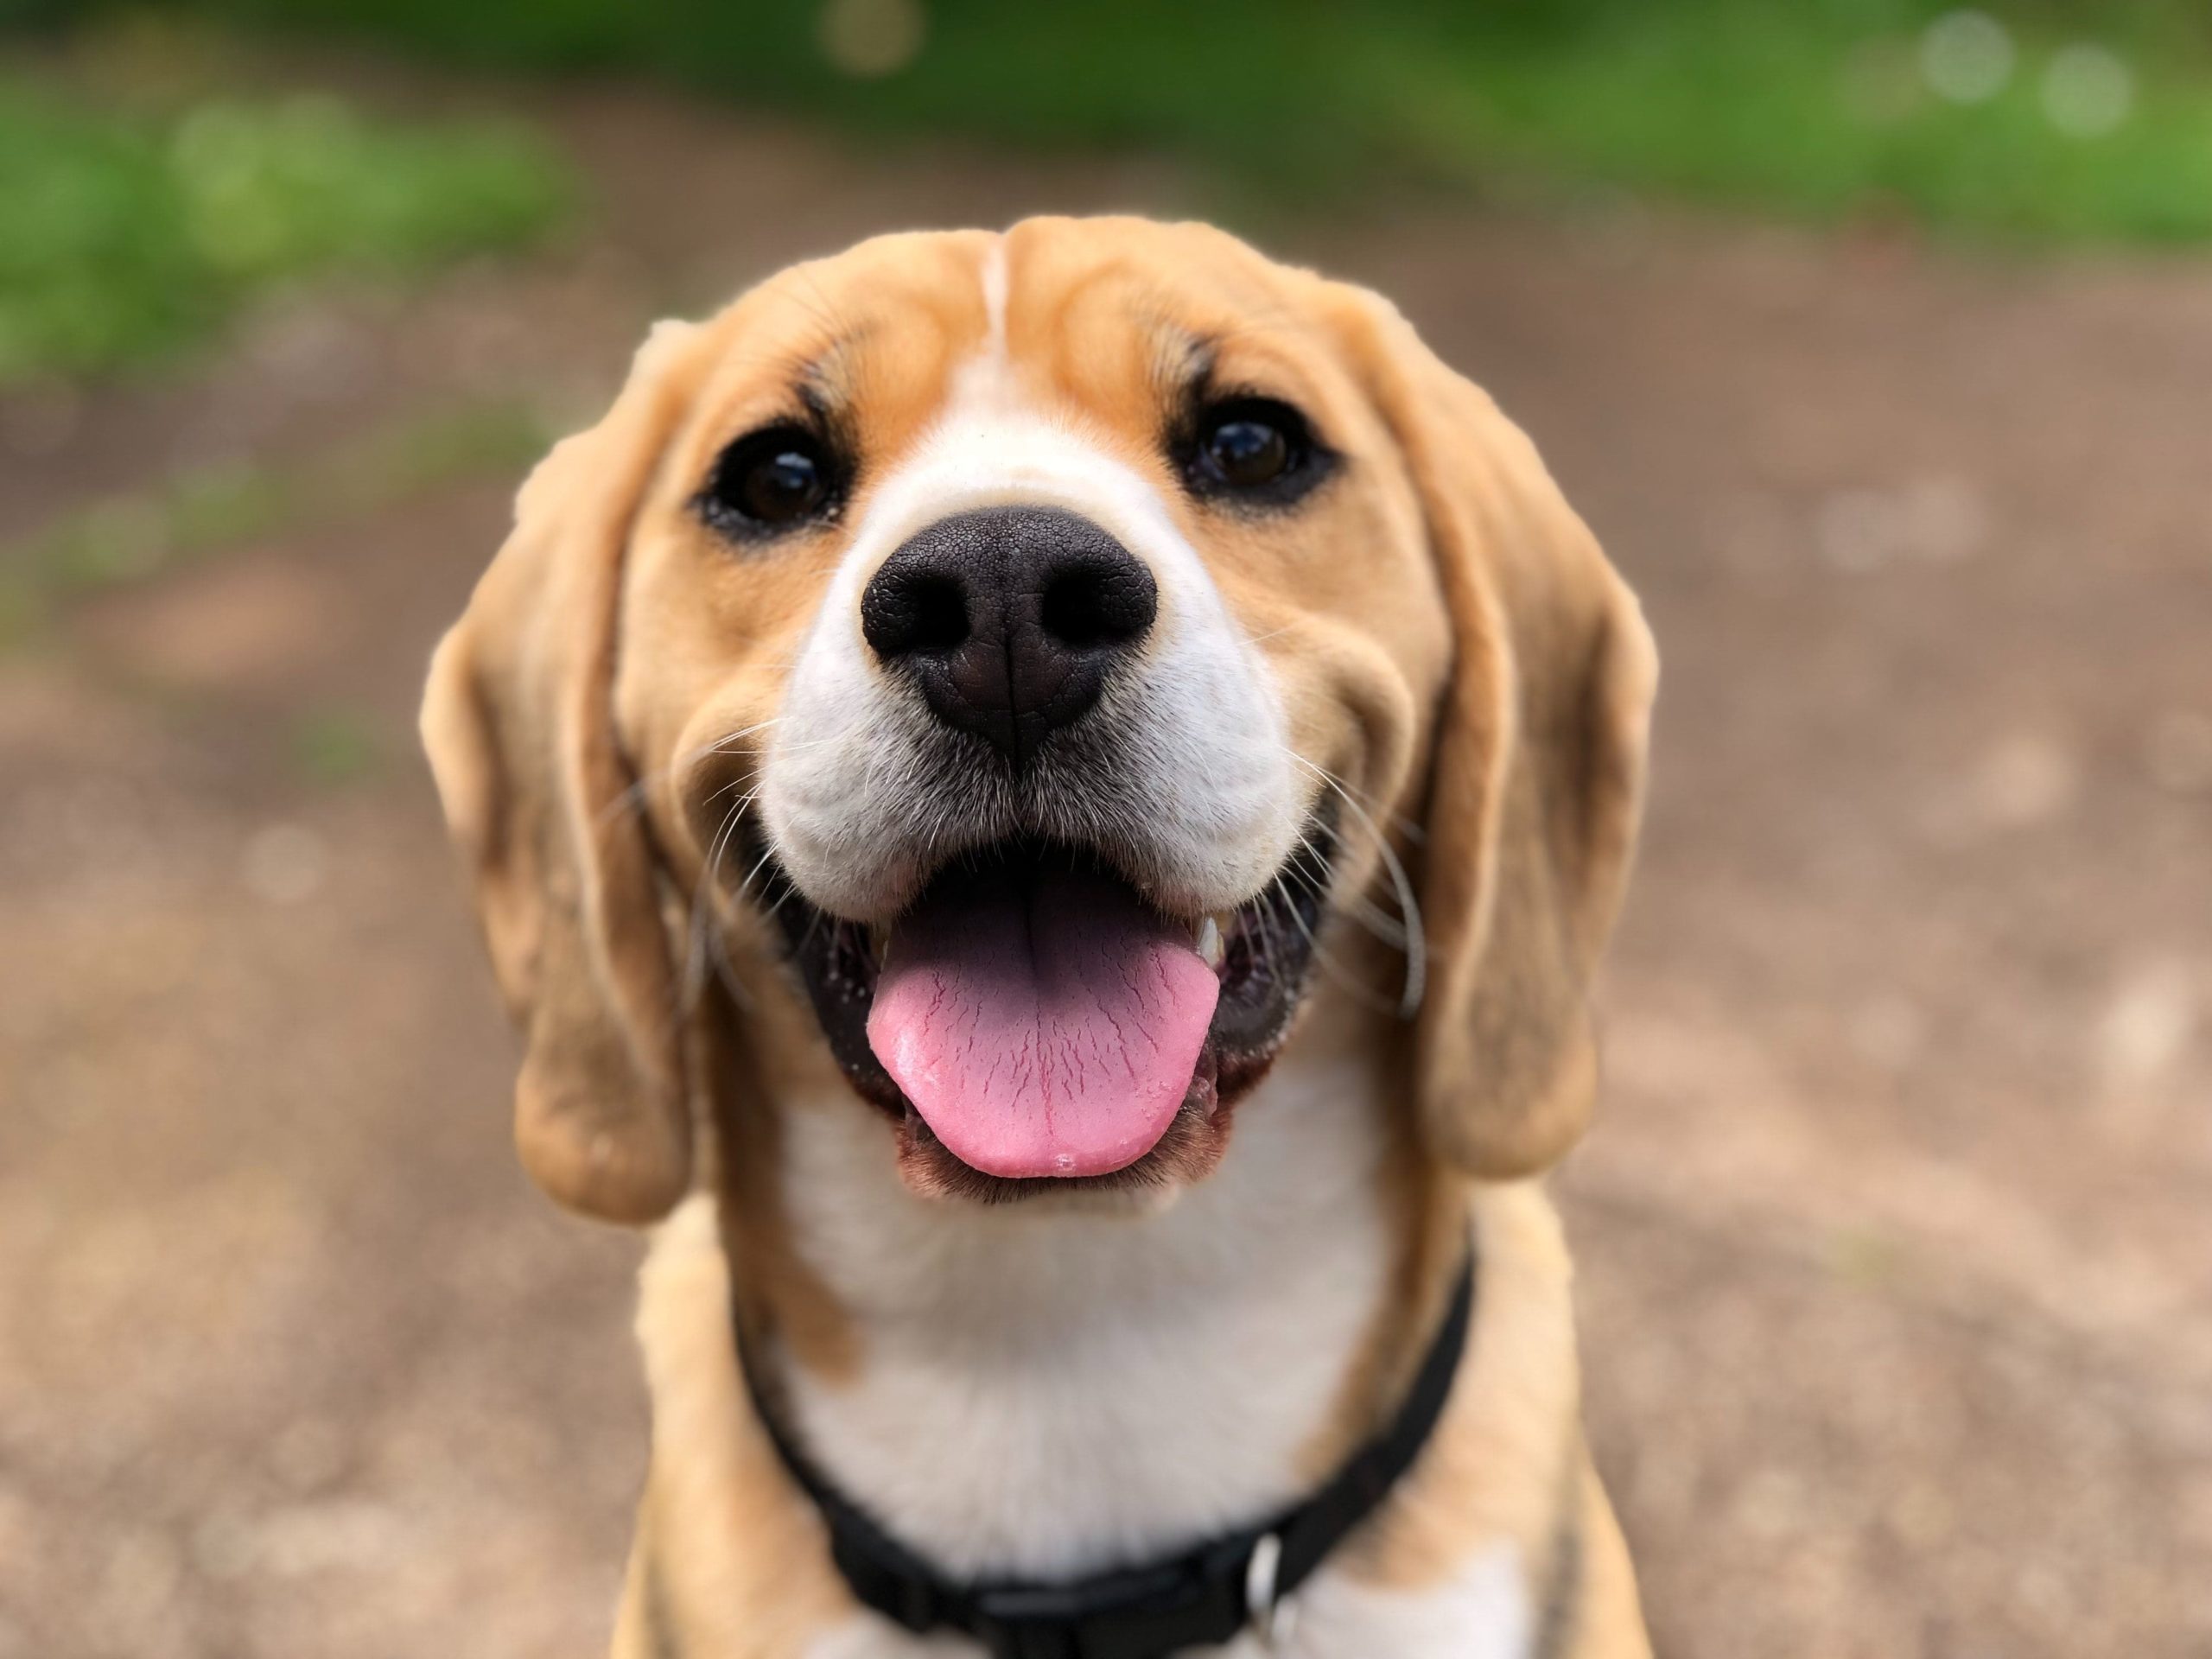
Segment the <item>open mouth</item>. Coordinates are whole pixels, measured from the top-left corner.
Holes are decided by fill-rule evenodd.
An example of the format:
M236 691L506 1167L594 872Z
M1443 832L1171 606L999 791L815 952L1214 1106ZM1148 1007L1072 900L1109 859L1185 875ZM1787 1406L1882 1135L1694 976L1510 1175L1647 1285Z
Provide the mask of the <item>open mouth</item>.
M1281 873L1236 909L1198 918L1166 915L1094 850L1026 840L998 843L956 859L887 927L832 917L810 904L769 858L765 890L835 1058L857 1091L899 1122L903 1166L920 1185L997 1200L1067 1185L1143 1185L1209 1169L1225 1144L1229 1107L1262 1076L1281 1046L1300 1000L1324 906L1332 835L1325 819L1317 819Z

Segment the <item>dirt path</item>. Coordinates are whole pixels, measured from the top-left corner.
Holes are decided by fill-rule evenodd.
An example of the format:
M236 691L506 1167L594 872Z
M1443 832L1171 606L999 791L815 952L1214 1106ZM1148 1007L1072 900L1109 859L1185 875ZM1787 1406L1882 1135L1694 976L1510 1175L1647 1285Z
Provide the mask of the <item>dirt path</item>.
M1438 218L1274 234L1274 245L1383 285L1530 428L1650 607L1668 665L1649 847L1608 989L1610 1097L1562 1184L1580 1254L1593 1424L1673 1656L2202 1656L2212 1640L2212 550L2203 389L2212 383L2212 285L2204 265L2012 268L1623 214L1573 227ZM0 676L0 1656L576 1656L602 1643L643 1446L642 1400L625 1338L632 1242L558 1218L514 1169L503 1115L512 1061L408 735L423 655L499 537L505 480L257 548L86 607ZM490 391L600 399L647 316L702 303L790 257L900 223L1001 220L1032 207L1205 206L1149 169L1033 171L937 156L868 164L787 134L611 98L550 110L602 175L610 219L595 245L525 270L467 273L416 302L334 301L265 320L223 364L167 391L103 394L74 409L0 407L0 530L187 460L334 441L382 416ZM315 757L317 720L373 740L339 778Z

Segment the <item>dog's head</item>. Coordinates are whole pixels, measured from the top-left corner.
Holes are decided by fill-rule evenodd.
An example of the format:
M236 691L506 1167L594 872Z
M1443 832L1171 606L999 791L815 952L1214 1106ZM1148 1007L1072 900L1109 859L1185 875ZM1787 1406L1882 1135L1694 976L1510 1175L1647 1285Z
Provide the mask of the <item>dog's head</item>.
M721 1063L693 1014L710 997L788 1068L836 1061L918 1188L996 1195L1201 1175L1223 1152L1230 1110L1291 1035L1332 926L1367 922L1402 948L1413 1094L1432 1155L1484 1177L1541 1168L1580 1132L1594 1085L1586 993L1620 893L1637 817L1655 659L1638 609L1520 432L1374 295L1278 265L1204 226L1047 219L1007 232L892 237L782 273L706 324L657 329L605 419L555 449L520 493L517 525L435 661L423 727L448 818L468 861L499 978L527 1038L516 1120L525 1164L556 1197L603 1217L650 1218L687 1185L701 1069Z

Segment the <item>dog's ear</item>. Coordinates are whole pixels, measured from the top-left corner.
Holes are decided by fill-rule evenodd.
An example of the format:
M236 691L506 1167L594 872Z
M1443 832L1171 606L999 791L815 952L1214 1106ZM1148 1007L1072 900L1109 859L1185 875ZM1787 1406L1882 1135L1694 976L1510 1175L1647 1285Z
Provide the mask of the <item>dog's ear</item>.
M640 352L618 400L598 425L556 446L519 492L514 527L434 657L420 727L449 827L466 862L498 982L527 1043L514 1097L516 1143L529 1173L557 1200L594 1217L636 1224L660 1217L683 1195L692 1146L685 1053L653 851L612 715L620 596L630 528L686 395L689 327L664 323Z
M1427 945L1427 976L1415 1034L1415 1069L1424 1131L1437 1154L1481 1178L1516 1178L1550 1166L1575 1141L1589 1117L1597 1079L1588 991L1624 886L1641 810L1657 658L1638 604L1548 474L1531 442L1480 389L1444 365L1389 303L1356 289L1344 296L1344 327L1376 405L1393 434L1421 504L1454 637L1454 665L1436 716L1418 889Z

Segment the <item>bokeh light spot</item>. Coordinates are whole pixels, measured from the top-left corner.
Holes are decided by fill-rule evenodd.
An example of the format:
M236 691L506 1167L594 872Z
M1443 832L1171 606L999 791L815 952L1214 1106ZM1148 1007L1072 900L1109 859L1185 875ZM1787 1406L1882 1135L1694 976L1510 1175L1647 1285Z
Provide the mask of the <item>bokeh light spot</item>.
M2134 78L2127 64L2109 49L2092 44L2076 43L2062 48L2051 58L2042 81L2042 102L2052 125L2070 136L2085 138L2102 136L2120 127L2132 113L2135 98Z
M841 73L861 79L881 79L902 70L918 56L927 32L927 17L920 0L827 0L820 13L817 34L825 58Z
M1944 13L1930 23L1922 37L1920 54L1921 73L1932 91L1948 101L1965 105L1984 103L2001 92L2012 77L2017 54L2014 42L2005 25L1986 13L1971 9Z

